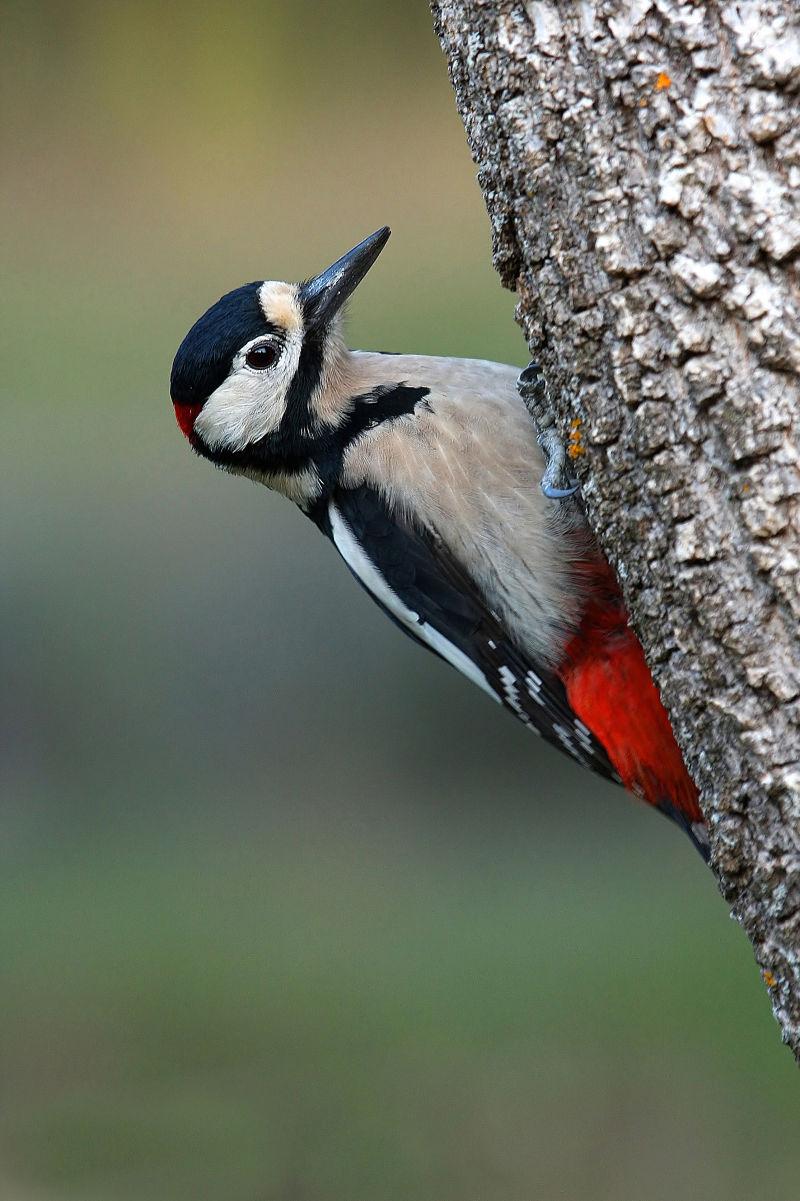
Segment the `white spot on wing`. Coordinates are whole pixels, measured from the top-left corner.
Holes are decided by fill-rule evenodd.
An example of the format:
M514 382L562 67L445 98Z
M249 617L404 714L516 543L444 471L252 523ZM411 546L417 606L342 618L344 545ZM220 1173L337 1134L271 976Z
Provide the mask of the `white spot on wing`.
M333 503L328 507L333 541L345 561L357 577L375 598L404 625L464 675L475 683L496 701L500 699L483 674L468 656L434 628L425 622L397 596L363 550Z
M526 674L525 681L529 695L540 704L545 704L541 694L543 683L540 677L530 669Z
M571 732L562 725L558 723L554 723L553 728L555 734L567 752L575 759L582 764L586 765L586 761L581 751L573 739Z
M529 716L521 706L517 690L517 680L515 674L505 665L500 667L498 672L503 688L508 703L518 717L527 725L531 725Z
M593 749L591 732L585 724L577 718L574 722L575 733L580 744L586 751L591 753Z

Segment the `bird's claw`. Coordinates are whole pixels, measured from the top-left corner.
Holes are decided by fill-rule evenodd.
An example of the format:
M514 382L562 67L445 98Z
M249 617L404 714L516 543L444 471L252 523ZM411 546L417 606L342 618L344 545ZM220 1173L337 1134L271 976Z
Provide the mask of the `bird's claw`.
M520 375L517 382L517 388L537 427L537 439L544 452L546 465L540 485L543 493L548 499L561 500L573 495L579 490L579 483L567 473L567 456L564 446L554 426L552 414L547 403L546 381L537 363L531 362Z

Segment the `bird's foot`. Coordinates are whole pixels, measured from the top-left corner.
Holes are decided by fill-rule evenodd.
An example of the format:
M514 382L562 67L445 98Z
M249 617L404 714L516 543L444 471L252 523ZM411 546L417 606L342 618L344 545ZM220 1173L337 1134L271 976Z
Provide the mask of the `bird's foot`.
M547 401L547 389L545 379L538 364L531 362L518 377L517 388L535 423L539 443L545 455L546 465L541 482L541 490L547 498L558 500L573 496L579 487L579 482L568 474L567 451L555 428L553 416Z

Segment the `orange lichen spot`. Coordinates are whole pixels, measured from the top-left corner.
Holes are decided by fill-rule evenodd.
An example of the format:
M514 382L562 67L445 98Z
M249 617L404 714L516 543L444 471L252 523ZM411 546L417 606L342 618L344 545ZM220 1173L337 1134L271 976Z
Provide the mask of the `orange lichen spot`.
M777 980L774 974L769 970L766 969L762 971L762 978L768 988L774 988L777 984Z
M748 494L751 490L752 486L749 481L745 481L742 483L741 490L742 494Z
M663 91L669 89L672 83L671 77L666 73L662 71L657 76L654 87L656 91Z
M572 459L578 458L586 453L580 428L582 424L580 418L574 418L570 424L570 431L567 448L567 454Z

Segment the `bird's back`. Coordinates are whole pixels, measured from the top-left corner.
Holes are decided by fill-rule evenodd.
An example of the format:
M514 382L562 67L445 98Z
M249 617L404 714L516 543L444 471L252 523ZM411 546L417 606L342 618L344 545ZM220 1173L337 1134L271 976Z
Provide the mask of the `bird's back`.
M516 387L519 368L485 361L357 352L351 356L351 388L356 396L393 385L407 384L428 390L411 415L369 428L345 455L343 480L352 488L366 484L381 491L396 513L428 528L467 569L501 616L516 643L544 663L555 664L566 635L579 619L575 573L593 552L578 505L548 502L539 486L544 463L535 428Z

